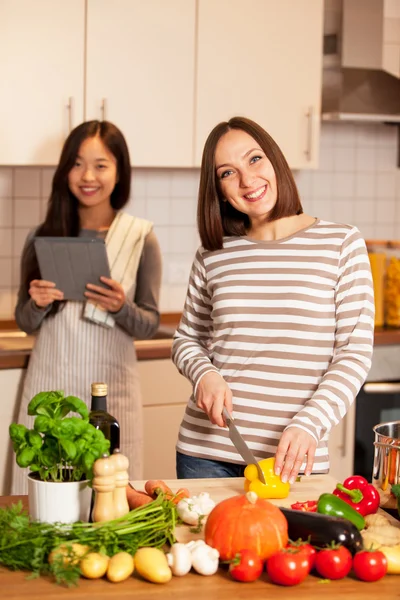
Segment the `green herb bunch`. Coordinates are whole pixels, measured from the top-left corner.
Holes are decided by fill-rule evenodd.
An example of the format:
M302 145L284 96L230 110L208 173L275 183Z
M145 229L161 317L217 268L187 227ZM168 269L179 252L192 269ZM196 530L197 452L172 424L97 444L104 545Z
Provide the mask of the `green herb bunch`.
M95 460L109 451L110 443L104 436L103 432L95 428L89 421L89 412L85 403L79 398L72 396L65 396L63 391L51 391L38 393L30 402L28 406L28 415L35 416L33 429L29 429L24 425L12 423L9 428L9 432L16 455L16 463L23 468L29 468L31 472L37 472L41 480L53 482L78 481L92 478L92 467ZM71 412L76 413L80 416L66 416Z
M173 544L176 540L174 534L175 527L179 522L175 504L160 494L157 499L150 503L132 510L126 515L115 520L93 524L80 522L68 525L31 522L27 513L23 508L21 502L0 510L0 564L12 570L27 570L32 572L34 576L45 574L52 574L58 584L74 585L80 577L79 565L74 561L65 561L62 556L50 564L48 558L51 551L65 544L70 548L71 558L75 558L72 543L78 543L87 546L90 551L98 551L111 556L122 550L134 555L139 547L156 547L161 548L166 544Z

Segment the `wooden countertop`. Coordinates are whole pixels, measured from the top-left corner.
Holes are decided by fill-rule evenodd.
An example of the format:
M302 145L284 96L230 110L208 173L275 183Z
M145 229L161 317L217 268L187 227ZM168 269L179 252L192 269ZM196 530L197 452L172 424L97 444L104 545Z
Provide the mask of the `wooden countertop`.
M0 567L1 599L19 599L26 596L31 600L57 600L68 597L77 600L101 599L114 597L121 598L133 598L137 600L163 600L169 598L176 600L233 600L263 600L276 597L282 600L323 598L329 600L336 600L343 595L354 600L376 599L380 597L390 600L400 597L399 585L400 576L388 575L378 582L370 583L361 582L350 576L341 580L327 582L316 576L310 574L300 585L292 587L282 587L270 583L265 572L257 582L246 584L233 581L224 567L220 568L217 574L207 577L192 573L181 578L175 577L168 584L160 585L147 582L134 575L122 583L114 584L102 579L93 581L81 579L77 588L69 589L55 585L49 578L28 580L25 573L9 571ZM329 476L311 476L293 485L289 497L284 500L274 500L275 504L289 506L292 502L316 498L322 492L332 490L337 481ZM243 478L223 479L185 480L184 485L194 494L200 491L208 491L215 501L243 492ZM177 537L183 541L196 537L187 532L177 531ZM0 506L4 506L21 497L0 497ZM182 486L182 481L170 480L166 482L174 490ZM132 482L137 489L142 489L145 482ZM26 506L28 498L22 497Z
M30 355L34 341L34 336L27 336L18 330L12 330L5 331L0 329L0 369L26 368L28 364ZM179 320L174 316L175 320L170 319L166 319L153 339L147 340L139 340L134 342L138 360L152 360L170 358L171 354L172 336ZM400 329L394 329L376 328L375 332L374 343L376 346L383 345L391 345L400 344Z

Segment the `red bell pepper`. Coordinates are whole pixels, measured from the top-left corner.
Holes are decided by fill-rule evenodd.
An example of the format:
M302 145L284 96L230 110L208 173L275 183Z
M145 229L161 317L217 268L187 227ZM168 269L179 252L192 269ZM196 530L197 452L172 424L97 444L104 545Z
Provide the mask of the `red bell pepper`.
M303 502L297 502L291 505L291 509L295 510L299 510L309 512L317 512L317 501L311 500Z
M376 513L380 504L380 498L379 493L376 488L363 477L359 476L351 476L344 481L343 484L338 483L333 493L348 503L358 512L363 516L370 514Z

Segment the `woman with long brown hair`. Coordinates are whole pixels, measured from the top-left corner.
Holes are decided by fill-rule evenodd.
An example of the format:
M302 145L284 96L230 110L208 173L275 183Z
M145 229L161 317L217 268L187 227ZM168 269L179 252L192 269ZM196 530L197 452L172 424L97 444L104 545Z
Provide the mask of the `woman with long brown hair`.
M194 258L183 315L173 341L173 359L179 370L194 386L181 424L177 446L177 473L179 478L243 476L245 464L229 438L222 412L224 407L234 416L236 425L257 459L275 456L275 473L285 481L293 482L299 473L325 472L329 470L328 441L330 429L342 419L365 379L370 367L373 344L374 304L370 266L364 241L356 227L326 221L304 214L293 176L280 148L264 129L250 119L235 117L216 126L207 138L202 159L198 205L198 227L202 245Z
M131 216L122 210L130 196L131 168L127 144L121 131L110 122L89 121L81 124L72 131L65 142L54 177L45 221L27 238L21 261L21 282L15 314L17 323L22 330L37 335L27 371L18 421L31 426L26 407L33 396L40 391L63 390L66 394L78 396L89 403L91 382L106 381L109 391L108 411L119 420L121 431L121 451L129 457L131 478L142 478L142 406L133 340L153 337L159 323L158 303L161 280L161 257L158 242L150 222ZM64 301L62 292L56 288L54 283L41 278L34 247L34 236L88 237L105 239L112 278L101 277L103 286L88 284L85 294L87 302ZM25 472L14 464L12 494L26 493Z

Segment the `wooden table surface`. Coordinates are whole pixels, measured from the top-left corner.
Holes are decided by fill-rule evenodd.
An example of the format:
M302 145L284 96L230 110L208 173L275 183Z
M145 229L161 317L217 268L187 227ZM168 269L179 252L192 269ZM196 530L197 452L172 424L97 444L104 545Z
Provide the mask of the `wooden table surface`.
M233 581L225 568L220 568L217 574L210 577L205 577L192 572L181 578L175 577L167 584L153 584L142 580L134 574L131 578L117 585L102 579L92 581L81 579L77 587L71 589L58 586L47 578L29 580L26 573L12 572L0 567L0 599L18 599L27 597L31 600L59 600L67 597L76 600L115 598L133 598L137 600L233 600L263 600L274 598L281 600L308 599L323 597L328 600L338 600L340 596L352 600L381 599L390 600L400 598L400 576L388 575L378 582L372 583L361 582L350 576L338 581L326 582L318 577L310 574L300 585L291 587L282 587L270 583L265 572L256 582L246 584ZM311 476L293 485L289 497L284 500L273 500L276 505L288 506L295 501L316 499L320 493L332 491L336 482L330 476ZM243 478L227 479L188 480L184 482L193 495L201 491L208 491L216 502L243 491ZM183 541L195 538L186 528L178 528L177 537ZM0 506L8 505L21 497L0 497ZM183 482L172 480L167 482L173 490L178 489ZM132 482L137 489L143 489L144 482ZM22 496L23 502L27 506L27 498ZM394 518L395 524L400 525Z

